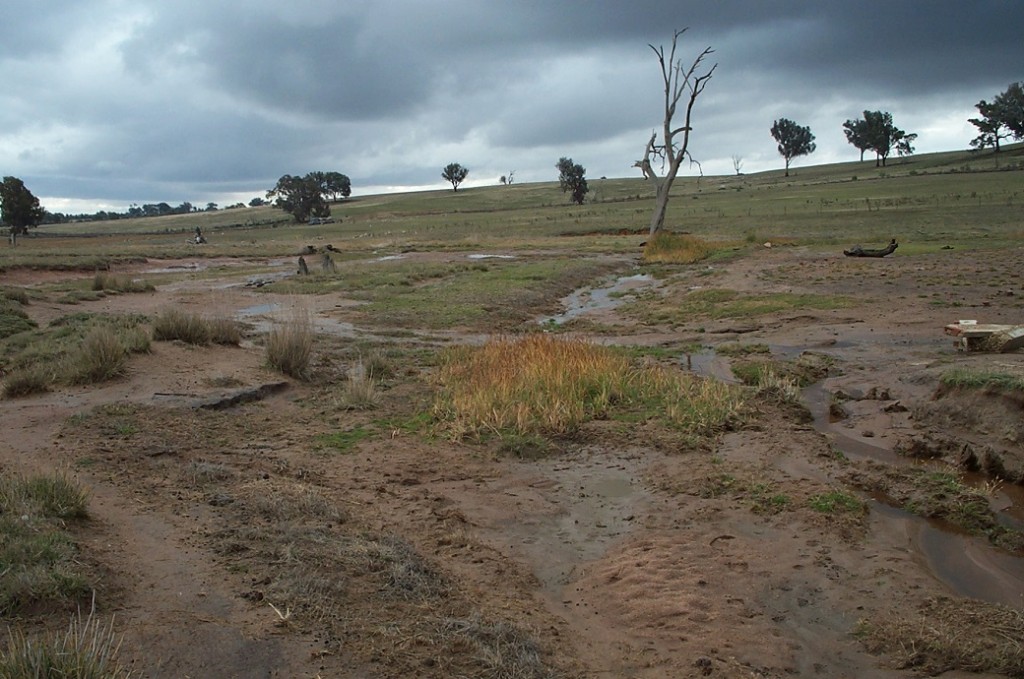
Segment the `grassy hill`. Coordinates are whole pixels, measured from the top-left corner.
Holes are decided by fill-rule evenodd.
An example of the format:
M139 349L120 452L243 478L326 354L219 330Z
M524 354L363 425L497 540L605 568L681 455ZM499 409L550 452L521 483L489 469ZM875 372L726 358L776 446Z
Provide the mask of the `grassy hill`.
M780 170L740 176L683 177L675 183L666 226L710 238L756 242L777 240L826 245L857 242L883 243L895 236L905 247L931 249L951 243L1019 241L1024 235L1020 204L1024 197L1024 144L1015 144L1000 152L945 152L890 160L888 167L876 168L874 160L793 168L789 178ZM568 235L638 232L646 229L653 204L653 186L639 178L590 179L591 192L584 206L572 206L555 182L361 196L333 205L334 224L313 227L294 223L289 216L271 206L152 218L44 226L39 235L98 235L129 237L120 247L107 238L107 253L151 254L152 247L131 248L127 245L173 243L178 249L198 225L212 240L202 254L234 254L288 254L299 240L324 240L337 244L348 241L411 247L452 247L465 242L515 243L524 248L532 242Z

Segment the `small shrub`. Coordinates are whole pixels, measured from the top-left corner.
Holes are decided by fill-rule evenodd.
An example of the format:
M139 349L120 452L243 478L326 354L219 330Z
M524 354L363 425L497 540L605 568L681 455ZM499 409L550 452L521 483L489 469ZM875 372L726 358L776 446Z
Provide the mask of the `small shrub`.
M299 379L306 379L312 356L315 336L312 321L308 314L300 312L287 323L278 325L271 331L266 344L267 363L273 368L286 375Z

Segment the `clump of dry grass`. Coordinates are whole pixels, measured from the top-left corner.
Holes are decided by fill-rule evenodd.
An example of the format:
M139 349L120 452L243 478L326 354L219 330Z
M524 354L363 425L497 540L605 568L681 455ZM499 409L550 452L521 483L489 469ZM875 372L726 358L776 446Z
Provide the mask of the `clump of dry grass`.
M98 270L95 275L92 284L92 291L110 291L126 293L141 292L150 292L155 290L155 286L148 282L143 280L119 276Z
M17 398L48 392L54 379L49 367L39 364L35 364L15 369L4 376L2 391L4 398Z
M346 375L347 379L339 388L336 395L337 404L340 408L350 410L371 410L379 405L381 398L381 392L377 381L373 378L373 374L367 364L360 360L349 368Z
M112 621L104 625L92 611L84 618L81 613L72 618L67 631L48 637L29 638L21 629L16 629L10 633L4 653L0 654L0 677L15 679L25 679L47 677L73 677L77 679L128 679L133 672L121 665L117 657L120 649L120 639L115 636Z
M1024 613L1007 607L973 600L934 598L924 602L916 612L900 611L876 623L863 622L858 633L873 652L886 652L895 655L902 667L923 669L933 676L951 670L998 673L1013 677L1024 677Z
M644 261L650 263L677 264L692 264L707 258L716 250L709 243L691 235L677 234L661 231L648 240L644 248L643 255Z
M744 405L740 389L657 365L634 366L626 355L576 339L560 339L542 333L511 340L495 340L479 347L460 347L448 351L438 376L442 387L434 407L435 417L447 423L455 436L472 436L494 431L527 434L565 435L573 432L586 420L611 416L613 411L632 411L636 419L656 418L695 435L707 435L726 427L738 418Z
M296 312L292 319L273 328L268 337L266 347L266 356L268 364L273 368L286 375L302 380L307 377L313 353L315 334L312 320L308 312Z
M128 352L118 333L108 326L98 326L89 331L85 337L79 350L68 356L67 361L66 373L70 382L78 384L88 384L106 381L122 375L126 372Z
M179 340L190 344L202 346L210 344L237 345L241 343L241 332L237 323L230 319L221 317L207 318L172 308L162 311L153 322L153 340L168 341Z
M535 640L518 627L504 621L490 622L477 616L465 619L445 619L440 624L440 637L449 641L453 647L469 655L483 672L480 676L515 679L554 679L557 675L542 662L539 647Z

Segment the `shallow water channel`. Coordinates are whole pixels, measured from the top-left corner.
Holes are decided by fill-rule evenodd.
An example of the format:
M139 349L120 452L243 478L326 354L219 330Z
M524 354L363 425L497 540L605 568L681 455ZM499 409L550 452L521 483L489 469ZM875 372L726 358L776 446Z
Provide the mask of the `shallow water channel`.
M561 300L566 311L556 315L542 318L538 321L542 324L561 325L580 316L598 311L612 309L620 305L626 296L654 283L653 277L648 274L635 274L629 276L619 277L607 286L598 288L586 288L575 291Z
M903 542L921 557L921 561L936 578L960 595L1024 610L1024 559L993 547L985 538L968 534L945 521L923 518L892 505L883 497L871 497L870 501L873 529ZM849 435L833 422L829 410L831 395L821 382L804 389L802 400L812 414L815 429L828 437L834 447L852 460L873 460L892 465L934 464L905 458L886 447L873 445ZM1024 488L1010 485L993 492L991 503L1001 523L1018 530L1024 528ZM726 362L712 350L684 357L683 364L695 373L726 381L735 381ZM982 475L964 474L967 483L982 484L986 479Z

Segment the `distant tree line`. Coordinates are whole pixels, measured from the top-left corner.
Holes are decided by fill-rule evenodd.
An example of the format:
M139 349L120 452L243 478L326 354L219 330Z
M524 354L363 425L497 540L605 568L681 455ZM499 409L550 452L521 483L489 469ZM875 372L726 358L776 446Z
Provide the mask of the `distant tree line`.
M154 217L216 211L222 209L227 210L245 208L247 204L240 202L220 208L217 203L209 202L202 208L186 201L176 206L163 202L152 204L131 204L129 208L122 212L102 210L92 213L81 213L75 214L45 211L39 224L54 224L74 222L109 221ZM248 203L248 207L256 207L267 204L264 199L258 197L253 199Z

